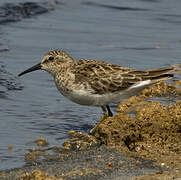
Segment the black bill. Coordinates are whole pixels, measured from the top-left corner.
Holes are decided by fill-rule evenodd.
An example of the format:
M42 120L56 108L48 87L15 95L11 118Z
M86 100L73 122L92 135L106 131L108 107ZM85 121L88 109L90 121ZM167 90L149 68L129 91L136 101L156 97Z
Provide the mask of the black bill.
M41 68L41 63L39 63L35 65L30 68L19 74L17 75L19 76L23 76L21 75L34 71L42 69Z

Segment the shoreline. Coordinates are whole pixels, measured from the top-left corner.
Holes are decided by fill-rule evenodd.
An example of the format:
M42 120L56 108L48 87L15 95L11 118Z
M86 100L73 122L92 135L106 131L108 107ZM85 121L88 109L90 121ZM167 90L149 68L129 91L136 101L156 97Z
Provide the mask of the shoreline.
M73 131L69 132L70 138L63 143L63 148L55 147L50 147L44 138L35 141L38 147L29 150L29 152L25 154L26 165L21 168L17 168L0 172L0 179L11 179L15 178L24 180L29 179L71 179L116 179L120 178L141 180L142 179L151 179L176 178L181 177L181 162L180 139L181 131L179 131L179 127L181 127L181 101L179 100L181 95L181 81L175 81L172 85L165 82L161 82L150 88L144 89L139 97L134 96L119 104L117 110L117 114L113 117L109 117L104 119L95 131L94 136ZM163 105L159 102L146 100L151 97L162 97L175 99L175 103Z

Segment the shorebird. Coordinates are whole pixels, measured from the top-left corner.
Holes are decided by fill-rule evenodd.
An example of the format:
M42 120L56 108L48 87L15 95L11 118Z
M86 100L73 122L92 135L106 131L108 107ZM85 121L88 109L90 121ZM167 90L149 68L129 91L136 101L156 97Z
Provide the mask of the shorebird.
M102 108L103 112L109 116L114 116L109 106L109 104L113 102L120 101L138 93L146 87L153 84L163 80L166 80L173 77L176 70L181 67L181 65L175 65L167 67L148 70L138 70L126 67L124 67L102 61L85 59L77 60L73 59L69 54L64 51L60 50L53 50L45 54L41 62L35 65L21 73L18 76L34 71L39 70L44 70L50 73L54 78L55 83L57 88L61 94L77 104L91 106L97 106Z

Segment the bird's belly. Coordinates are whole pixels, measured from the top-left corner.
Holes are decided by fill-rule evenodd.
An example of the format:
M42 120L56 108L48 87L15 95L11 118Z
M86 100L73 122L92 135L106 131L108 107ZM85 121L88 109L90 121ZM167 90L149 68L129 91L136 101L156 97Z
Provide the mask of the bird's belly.
M93 94L89 92L86 92L82 90L74 90L76 91L66 92L61 92L63 95L72 101L78 104L90 106L104 106L109 104L113 102L117 102L123 99L125 99L129 97L130 97L128 92L128 94L123 92L112 93L102 94L101 95L97 94Z
M94 94L90 92L83 89L79 90L66 90L62 88L59 87L61 86L57 86L58 90L66 97L72 101L78 104L90 106L104 106L114 102L118 102L122 100L126 99L132 96L137 94L143 89L150 84L150 81L145 82L143 83L141 82L140 84L132 86L132 87L126 90L118 91L113 93L99 94Z

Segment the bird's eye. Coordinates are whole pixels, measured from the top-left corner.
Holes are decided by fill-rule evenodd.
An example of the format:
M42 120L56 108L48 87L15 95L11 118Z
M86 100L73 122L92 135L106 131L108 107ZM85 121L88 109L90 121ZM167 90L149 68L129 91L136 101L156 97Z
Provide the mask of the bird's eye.
M53 58L55 57L51 56L47 59L51 61L55 59Z

